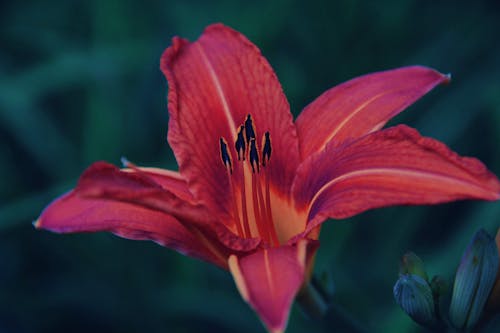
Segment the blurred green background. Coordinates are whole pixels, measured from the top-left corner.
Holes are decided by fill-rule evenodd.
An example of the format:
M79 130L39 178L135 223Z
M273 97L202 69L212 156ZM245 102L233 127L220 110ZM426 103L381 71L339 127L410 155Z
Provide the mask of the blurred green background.
M122 155L141 165L177 168L167 141L166 82L159 70L159 56L175 34L194 40L208 23L223 22L244 33L259 47L277 72L295 114L327 88L363 73L420 63L453 75L452 84L436 89L392 122L409 124L425 134L442 140L459 153L478 157L495 173L500 176L500 1L436 1L414 0L356 1L157 1L30 1L1 1L0 10L0 332L264 332L260 322L238 294L229 273L148 242L133 242L105 234L59 235L34 230L31 223L50 200L72 187L82 170L95 160L106 160L118 164ZM462 252L474 232L481 226L493 234L500 224L500 203L461 202L431 207L397 207L368 212L346 221L330 221L323 229L315 273L328 272L335 283L334 303L368 332L418 332L422 331L395 304L392 294L400 256L411 249L427 263L429 273L452 277ZM349 332L333 312L322 321L308 320L295 305L287 332Z

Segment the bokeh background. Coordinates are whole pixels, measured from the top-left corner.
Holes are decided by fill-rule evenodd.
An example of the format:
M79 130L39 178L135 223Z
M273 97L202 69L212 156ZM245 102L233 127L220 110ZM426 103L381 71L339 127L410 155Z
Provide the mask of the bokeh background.
M495 173L500 176L500 3L496 1L454 1L396 0L374 1L163 1L159 2L78 0L56 1L1 1L0 5L0 333L57 332L265 332L255 315L242 301L229 274L202 262L190 259L152 243L128 241L106 234L58 235L34 230L31 223L53 198L72 187L82 170L95 160L105 160L118 164L122 155L141 165L177 168L167 141L166 82L159 70L159 56L175 34L194 40L208 23L223 22L246 34L262 51L276 71L295 114L327 88L361 74L411 64L423 64L453 75L452 84L434 90L391 123L407 123L428 136L439 138L461 154L479 157ZM337 309L320 321L307 319L297 306L293 307L288 332L351 332L339 317L339 312L365 332L418 332L422 331L395 305L392 294L400 256L411 249L426 262L429 273L451 277L472 234L481 227L494 234L500 223L500 203L462 202L430 207L397 207L368 212L344 221L329 221L323 229L315 273L328 272L335 284L334 304Z

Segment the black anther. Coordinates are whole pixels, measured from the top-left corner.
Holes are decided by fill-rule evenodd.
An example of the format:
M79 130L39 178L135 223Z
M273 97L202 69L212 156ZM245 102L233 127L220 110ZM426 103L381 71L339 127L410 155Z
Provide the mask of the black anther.
M270 133L267 131L264 136L264 141L262 151L262 166L264 166L266 165L266 161L269 162L271 155L272 148L271 147Z
M255 139L252 139L250 142L250 148L249 157L251 166L254 173L257 171L258 172L260 171L259 166L259 158L256 145Z
M245 134L247 143L250 143L251 139L255 139L256 138L252 119L250 114L249 114L246 119L245 122L244 127L245 125Z
M230 172L231 174L232 172L232 165L230 156L228 152L227 145L226 141L221 137L220 140L221 158L223 163L226 168L229 168Z
M237 152L238 160L245 160L245 156L246 146L244 136L243 134L244 130L244 126L242 125L239 130L237 135L237 139L235 143L235 148Z

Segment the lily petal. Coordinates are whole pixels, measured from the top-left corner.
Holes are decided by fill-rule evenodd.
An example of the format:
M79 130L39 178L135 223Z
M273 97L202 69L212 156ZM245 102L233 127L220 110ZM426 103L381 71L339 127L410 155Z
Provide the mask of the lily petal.
M459 156L439 141L429 138L421 137L417 131L404 125L401 125L373 133L339 147L328 145L325 150L312 156L299 167L293 190L298 208L307 210L309 231L327 218L346 218L372 208L404 204L432 204L461 199L474 199L495 200L500 198L500 181L477 159Z
M140 167L129 165L132 166L121 170L123 171L140 174L142 177L149 178L163 188L170 191L182 200L194 202L194 198L187 185L187 182L182 177L180 173L174 171L151 167Z
M317 246L314 245L308 249L308 240L302 239L295 245L286 245L279 247L260 250L250 255L240 258L234 255L230 256L228 263L229 267L239 291L244 300L255 310L270 332L274 333L283 332L286 327L291 306L295 297L305 278L307 264L307 260L312 257L309 252L314 252Z
M339 145L347 139L357 138L382 128L386 122L409 106L437 85L449 81L449 76L444 75L432 69L420 66L410 66L361 76L346 82L328 90L306 107L298 117L296 121L297 130L299 135L301 155L303 159L312 154L323 149L327 144L333 140Z
M145 171L137 169L133 171L123 171L111 164L104 162L96 162L85 171L80 178L76 188L80 196L92 199L104 199L125 202L149 209L156 210L174 217L189 229L195 228L203 234L207 241L221 243L229 250L233 252L246 252L254 250L259 244L261 240L252 238L244 239L236 236L230 228L235 226L230 225L226 226L218 220L217 215L200 204L195 204L176 196L174 192L184 193L188 190L182 188L182 180L176 181L172 179L160 178L160 172ZM223 221L232 222L231 218ZM160 184L155 181L160 180Z
M70 191L52 202L43 212L35 224L35 228L46 229L54 232L63 233L90 232L107 231L124 238L136 240L151 240L161 245L175 250L183 254L198 258L215 264L221 267L226 267L226 261L227 255L222 248L211 245L200 233L193 230L189 230L175 218L167 214L128 203L106 200L80 198L75 191Z
M174 192L183 192L179 189L180 183L176 183L174 187L170 188L165 188L168 182L164 182L160 185L154 178L145 176L143 172L132 172L122 171L113 165L106 162L95 162L83 172L79 180L76 188L80 196L89 198L100 199L108 199L132 203L147 208L164 212L182 220L189 220L193 223L202 224L209 224L208 215L206 209L199 205L195 205L175 195Z
M222 163L219 142L222 137L228 142L230 155L233 161L237 160L236 150L233 149L239 127L244 123L247 115L251 115L255 126L256 141L259 145L265 132L270 132L273 149L271 180L272 184L284 193L288 193L299 161L298 141L289 106L274 72L257 47L239 33L221 24L208 26L198 41L192 43L176 37L161 58L161 68L168 81L169 87L168 99L170 119L169 124L168 139L178 161L181 174L186 179L193 194L200 202L214 210L218 209L227 214L231 214L231 200L226 170Z

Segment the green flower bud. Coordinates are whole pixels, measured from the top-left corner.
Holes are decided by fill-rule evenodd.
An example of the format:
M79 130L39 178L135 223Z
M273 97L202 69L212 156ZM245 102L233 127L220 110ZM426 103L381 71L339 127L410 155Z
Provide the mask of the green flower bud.
M447 291L449 287L448 282L441 276L437 275L432 278L432 279L430 283L431 289L433 291L433 295L436 297L441 297L446 294Z
M428 282L428 277L423 262L417 255L412 252L408 252L401 258L400 265L400 274L404 275L409 274L417 275L421 277Z
M464 253L457 271L454 283L452 297L449 312L449 318L451 323L455 328L467 330L473 327L479 319L486 301L495 281L499 265L499 256L495 241L487 232L481 229L474 236Z
M497 271L497 276L496 281L491 292L487 304L486 302L485 310L492 314L500 313L500 271L498 273ZM497 245L497 247L499 254L499 258L500 256L500 228L499 226L496 236L495 240ZM500 270L500 266L499 269Z
M419 275L411 274L404 274L400 276L393 289L393 293L396 301L405 312L416 322L424 326L430 327L435 325L437 320L435 310L435 306L432 291L427 281Z

